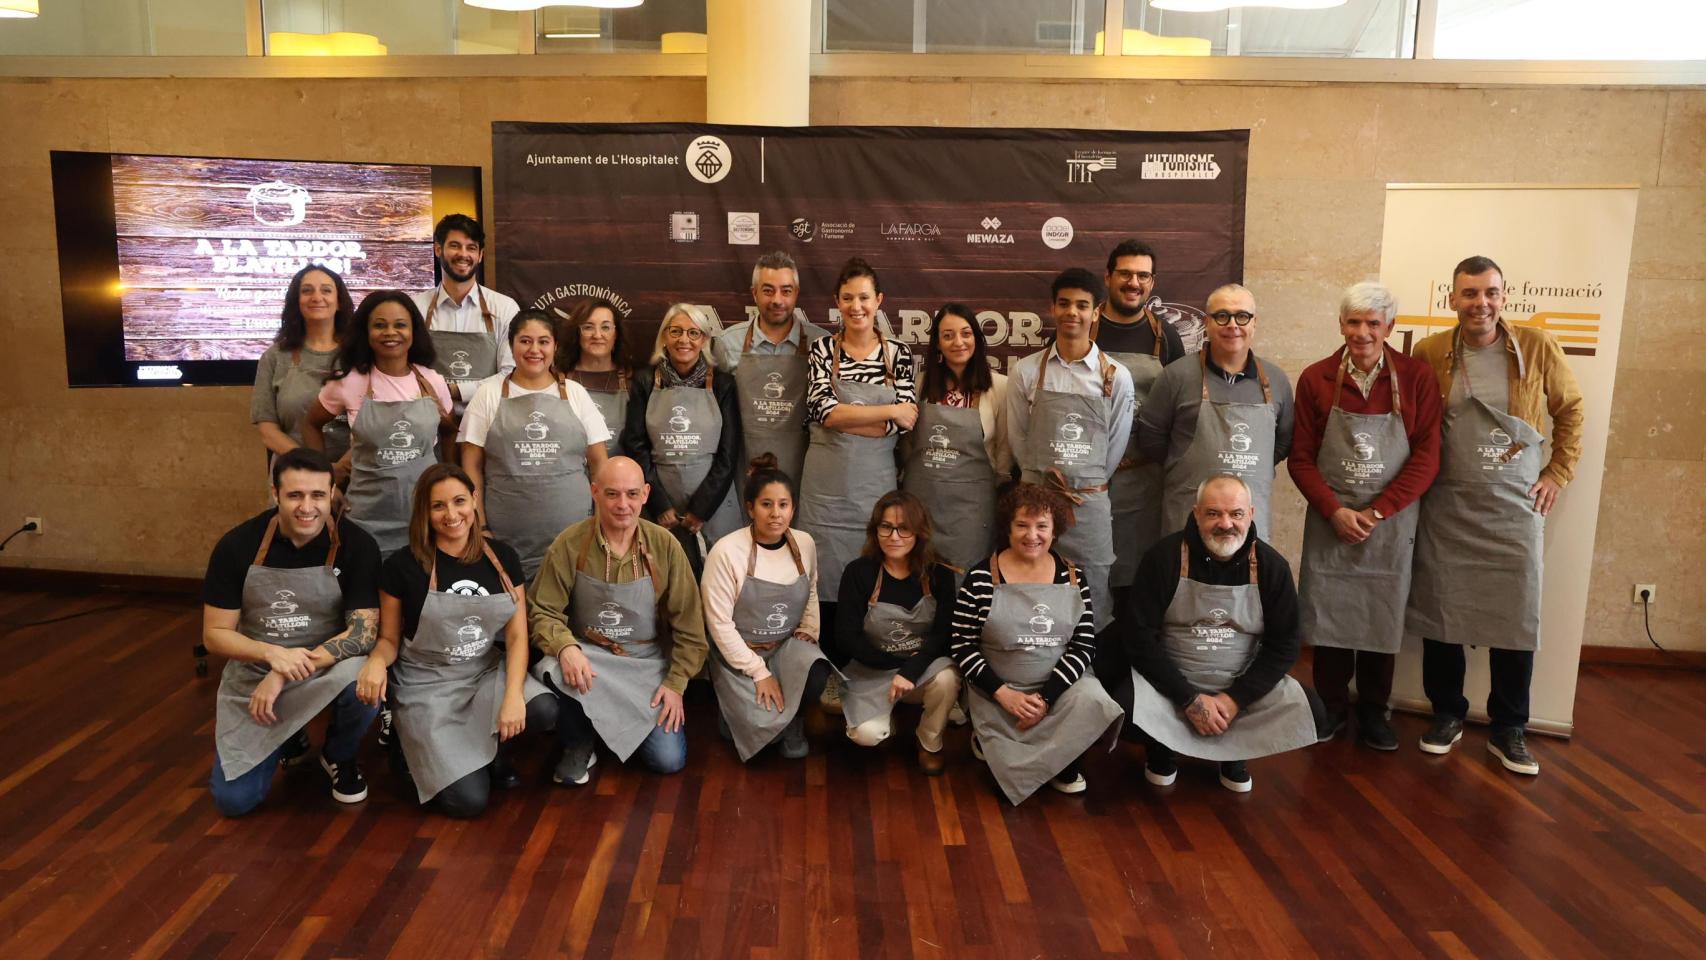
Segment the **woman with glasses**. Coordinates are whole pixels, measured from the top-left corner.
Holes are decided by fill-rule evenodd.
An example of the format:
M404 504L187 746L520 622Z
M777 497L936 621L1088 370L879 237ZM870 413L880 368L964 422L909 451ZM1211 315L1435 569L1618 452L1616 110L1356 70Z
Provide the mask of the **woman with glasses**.
M610 437L605 441L607 457L620 454L619 436L625 425L627 404L632 379L624 346L623 327L614 304L605 298L587 298L579 301L568 313L553 309L562 320L557 329L557 366L567 379L577 382L584 387L603 416Z
M1200 483L1217 473L1235 474L1249 486L1257 524L1267 524L1270 495L1277 463L1286 458L1291 444L1294 412L1292 386L1283 371L1259 361L1251 348L1257 331L1256 305L1251 291L1238 284L1226 284L1210 294L1207 303L1208 340L1195 359L1187 356L1168 365L1156 380L1137 417L1134 434L1140 452L1147 461L1163 464L1162 534L1170 534L1185 527Z
M942 735L959 692L959 681L948 655L955 573L936 558L932 521L920 498L906 491L892 491L880 498L872 511L861 556L849 563L842 576L835 628L837 649L848 656L841 704L849 739L862 746L875 747L890 737L893 705L904 702L924 706L917 728L917 760L924 773L933 777L942 773Z
M734 378L717 376L706 349L719 327L700 307L680 302L668 308L659 329L649 373L637 377L631 389L621 447L640 464L651 490L648 508L653 520L690 544L699 535L708 546L742 525L734 484L743 449ZM697 565L704 553L688 551Z
M990 368L986 338L974 312L963 304L949 303L936 312L923 371L918 422L906 441L903 488L921 499L937 530L934 548L943 561L962 570L987 556L993 542L992 527L997 485L1010 476L1013 460L1008 444L1006 422L1007 378Z
M956 598L951 628L951 652L972 692L968 698L974 756L985 762L1010 802L1019 804L1047 782L1060 792L1074 795L1088 789L1079 765L1080 758L1123 713L1092 673L1095 650L1094 614L1089 586L1075 566L1052 551L1057 536L1073 524L1072 508L1062 493L1039 484L1020 483L1004 494L997 507L997 530L1005 546L969 571Z

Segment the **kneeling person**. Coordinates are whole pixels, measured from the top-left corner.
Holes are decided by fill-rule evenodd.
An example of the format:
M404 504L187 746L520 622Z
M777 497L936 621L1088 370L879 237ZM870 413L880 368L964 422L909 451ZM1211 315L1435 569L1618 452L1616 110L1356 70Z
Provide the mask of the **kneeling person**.
M203 643L210 652L227 658L216 701L216 752L209 786L218 809L227 816L241 816L258 806L269 792L274 770L307 754L306 724L329 705L334 707L320 761L331 779L333 798L350 804L365 799L368 789L354 762L360 739L378 711L358 701L354 684L363 656L374 642L378 617L379 550L373 538L352 521L332 519L332 464L319 452L297 448L275 458L271 472L277 505L227 532L213 549L204 586Z
M589 782L599 739L624 763L637 753L643 765L658 773L677 773L686 763L686 743L682 691L705 662L707 644L699 590L684 550L669 530L640 518L651 491L637 462L627 457L611 457L597 470L592 481L593 517L566 528L548 549L529 598L530 634L545 658L535 665L534 674L557 693L561 714L557 729L562 752L553 777L560 784L583 785Z
M527 727L548 728L556 718L556 705L548 690L527 675L527 641L521 559L512 546L483 537L475 507L475 486L466 472L456 465L440 463L428 467L413 492L408 547L388 557L382 572L379 639L357 682L362 701L378 706L384 699L390 677L395 729L420 802L449 817L470 818L484 813L493 784L513 788L520 780L503 759L503 744ZM501 635L505 645L501 656L496 641Z
M1170 785L1176 777L1175 753L1219 762L1221 785L1238 793L1252 789L1245 761L1316 743L1319 708L1312 695L1287 673L1299 653L1298 603L1289 567L1281 555L1256 535L1250 489L1236 476L1221 473L1200 484L1191 518L1184 528L1158 541L1142 557L1127 612L1134 631L1128 639L1134 686L1131 720L1148 738L1145 778L1157 785Z

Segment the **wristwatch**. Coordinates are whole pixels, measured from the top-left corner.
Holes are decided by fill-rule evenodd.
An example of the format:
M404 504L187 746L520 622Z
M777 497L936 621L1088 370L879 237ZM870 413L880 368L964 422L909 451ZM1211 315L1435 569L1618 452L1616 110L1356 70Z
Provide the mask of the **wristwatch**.
M1382 521L1387 518L1376 508L1371 506L1370 510L1377 521Z

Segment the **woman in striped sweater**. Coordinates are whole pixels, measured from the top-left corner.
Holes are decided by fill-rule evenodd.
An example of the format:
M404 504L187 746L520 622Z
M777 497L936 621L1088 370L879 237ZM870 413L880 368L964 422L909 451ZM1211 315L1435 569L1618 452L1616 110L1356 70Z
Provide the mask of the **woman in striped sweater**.
M1052 552L1055 537L1073 524L1071 506L1062 494L1035 484L1021 483L1007 492L997 505L996 530L1006 546L968 572L953 611L951 651L969 688L974 755L985 761L1010 802L1021 803L1046 781L1062 793L1077 794L1088 788L1078 760L1123 713L1094 676L1095 629L1090 590L1074 565Z

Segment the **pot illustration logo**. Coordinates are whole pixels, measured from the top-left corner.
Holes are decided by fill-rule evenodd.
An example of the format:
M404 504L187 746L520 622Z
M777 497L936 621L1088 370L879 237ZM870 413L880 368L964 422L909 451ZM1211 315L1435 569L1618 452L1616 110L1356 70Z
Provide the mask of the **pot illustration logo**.
M1250 428L1246 423L1239 422L1232 425L1233 432L1229 439L1229 445L1235 452L1248 452L1253 444L1248 432Z
M1508 447L1513 443L1513 439L1507 432L1500 428L1495 427L1489 432L1488 437L1490 443Z
M1043 603L1038 603L1032 606L1033 615L1028 622L1029 626L1038 633L1047 634L1051 632L1055 624L1055 620L1050 615L1050 607Z
M668 424L672 432L680 433L685 432L691 427L691 420L686 414L686 408L682 406L673 406L671 410L672 416L668 419Z
M950 441L946 433L947 429L946 425L939 424L932 427L931 435L928 438L927 443L932 446L945 450L950 446Z
M912 634L907 630L903 624L897 622L891 626L887 636L891 649L909 649L918 645Z
M605 602L597 615L600 626L606 628L619 626L624 618L619 605L613 602Z
M780 631L786 627L788 619L788 605L784 603L777 603L772 605L771 612L766 618L766 624L769 629Z
M393 448L410 448L414 442L414 437L410 430L410 422L404 418L393 423L394 432L388 437Z
M477 643L484 638L481 616L475 615L465 618L462 626L457 629L456 636L459 644L464 645Z
M1221 626L1227 623L1230 618L1229 612L1224 609L1218 608L1214 608L1209 611L1207 624L1211 626Z
M542 411L535 411L529 415L529 421L524 428L524 432L530 440L543 440L548 436L549 428L544 421L546 414Z
M447 367L454 378L468 378L472 372L472 366L469 360L470 354L466 351L459 350L452 353L452 359Z
M300 607L292 601L296 594L292 591L286 589L275 592L275 599L270 605L271 611L277 615L287 615L295 612Z
M282 181L275 180L250 187L246 198L250 204L253 215L258 222L266 226L279 227L293 226L303 222L311 196L307 190L299 186Z
M1371 435L1362 431L1353 435L1353 439L1356 441L1353 447L1353 454L1358 461L1366 462L1372 460L1376 454L1376 449L1373 444Z
M767 380L762 389L766 399L782 399L785 392L785 385L781 382L782 374L773 372L769 374Z
M1085 432L1083 426L1078 423L1080 414L1067 414L1065 420L1058 429L1059 436L1064 440L1075 442L1081 440Z

